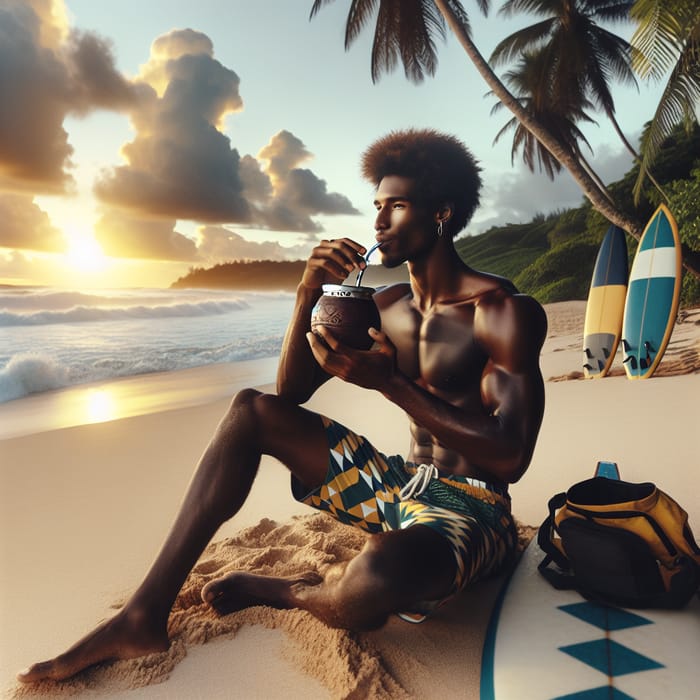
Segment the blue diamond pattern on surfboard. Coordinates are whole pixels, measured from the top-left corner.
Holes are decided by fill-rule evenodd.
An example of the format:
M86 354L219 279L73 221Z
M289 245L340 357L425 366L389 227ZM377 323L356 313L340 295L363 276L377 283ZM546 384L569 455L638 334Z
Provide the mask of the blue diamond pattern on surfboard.
M618 689L605 685L596 688L556 697L552 700L636 700L632 697Z
M663 665L628 648L612 640L601 639L558 648L559 650L611 677L660 668L664 668Z
M591 602L578 603L559 606L559 609L581 620L597 627L602 630L614 631L652 624L651 620L619 608L602 606Z

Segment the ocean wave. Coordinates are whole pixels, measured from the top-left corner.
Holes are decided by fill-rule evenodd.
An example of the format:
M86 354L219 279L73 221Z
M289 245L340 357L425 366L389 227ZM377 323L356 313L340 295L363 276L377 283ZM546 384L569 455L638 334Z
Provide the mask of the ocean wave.
M42 392L60 388L69 384L69 376L68 369L51 358L32 354L21 354L12 357L4 368L0 372L0 403L23 397L30 394Z
M249 308L249 304L243 299L233 299L229 300L211 300L168 304L115 306L94 306L80 305L62 310L44 310L19 313L11 311L0 311L0 327L17 326L30 326L54 324L126 320L207 316L224 314L237 310Z
M229 363L275 356L279 354L282 343L282 334L271 334L224 344L219 347L186 346L167 349L132 347L127 354L103 354L95 355L88 349L78 350L59 359L36 353L20 353L11 357L0 373L0 403L47 391L93 382L108 381L121 378L158 372L167 372L220 363Z
M264 298L272 300L280 300L290 297L292 293L283 291L275 292L264 290L222 290L193 289L181 290L136 288L108 290L104 292L90 292L66 289L40 288L25 288L19 287L8 290L0 287L0 311L40 311L63 310L75 307L108 307L157 306L206 301L229 301L250 298Z

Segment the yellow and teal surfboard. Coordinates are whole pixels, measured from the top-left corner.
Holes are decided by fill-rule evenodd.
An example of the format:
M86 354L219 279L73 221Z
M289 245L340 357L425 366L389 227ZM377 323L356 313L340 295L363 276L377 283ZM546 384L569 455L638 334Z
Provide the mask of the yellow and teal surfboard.
M642 379L651 377L659 364L667 346L675 323L679 304L682 270L681 246L676 222L667 207L661 204L648 223L643 233L631 268L624 313L622 339L624 358L623 363L629 379Z
M607 374L613 362L620 341L628 278L628 257L624 231L618 227L611 224L602 242L594 266L585 315L583 349L583 366L585 376L591 378L602 378Z

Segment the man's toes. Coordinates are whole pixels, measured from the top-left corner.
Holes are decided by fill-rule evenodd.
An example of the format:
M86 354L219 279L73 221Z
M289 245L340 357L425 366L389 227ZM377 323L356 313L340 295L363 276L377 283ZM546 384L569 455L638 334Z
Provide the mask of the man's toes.
M204 602L210 605L212 605L216 598L220 596L221 592L220 581L217 579L206 584L202 589L200 594L203 601Z
M47 661L34 664L28 668L22 671L17 674L17 680L24 683L30 683L45 679L53 679L57 676L56 665L53 661Z

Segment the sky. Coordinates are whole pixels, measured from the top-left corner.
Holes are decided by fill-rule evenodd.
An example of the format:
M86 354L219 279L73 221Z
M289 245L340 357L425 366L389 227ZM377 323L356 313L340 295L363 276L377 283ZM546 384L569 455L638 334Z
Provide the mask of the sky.
M527 222L536 214L581 205L582 193L566 172L552 182L511 160L510 136L492 143L510 113L490 114L495 100L453 36L438 45L439 66L435 76L417 86L406 79L401 68L373 84L370 76L371 26L347 52L344 47L344 23L350 0L335 0L310 20L311 0L170 0L166 3L125 0L0 0L0 283L82 287L166 287L193 266L206 267L233 259L304 259L319 239L348 236L368 247L373 241L373 188L359 176L359 158L369 144L391 130L428 127L456 135L470 148L484 170L481 205L464 235L478 234L497 224ZM630 168L632 161L603 115L596 115L598 124L583 129L595 153L589 159L605 181L616 180ZM658 102L661 86L640 84L638 89L616 86L613 92L621 127L634 144ZM499 40L535 19L527 16L506 20L498 15L498 1L485 19L474 2L464 0L477 46L487 58ZM632 27L609 27L629 39Z

